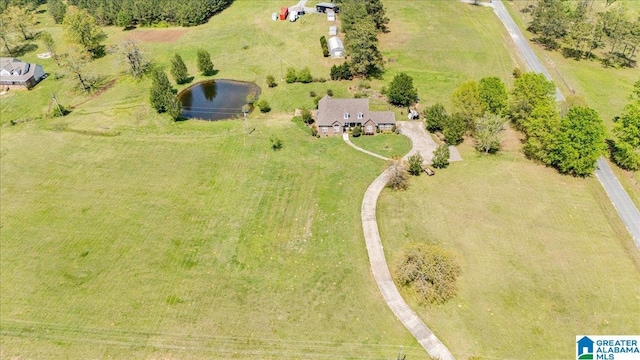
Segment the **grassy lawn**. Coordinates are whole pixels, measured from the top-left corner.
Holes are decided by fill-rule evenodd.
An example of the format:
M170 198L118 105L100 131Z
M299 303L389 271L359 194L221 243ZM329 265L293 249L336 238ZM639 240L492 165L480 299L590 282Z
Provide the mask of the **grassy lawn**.
M566 58L558 51L546 51L541 47L531 42L533 48L548 69L555 82L561 89L565 95L572 94L572 89L575 94L584 98L589 105L599 112L608 131L610 138L614 138L612 131L614 123L613 118L621 114L635 82L640 80L640 72L637 68L631 69L624 68L620 69L605 68L599 61L577 61L571 58ZM640 188L636 185L640 180L640 171L634 172L626 172L617 168L616 173L622 184L638 208L640 208ZM508 1L507 8L522 31L531 40L535 35L525 30L530 20L529 14L525 14L519 11L535 1ZM631 0L618 1L630 11L640 15L640 2ZM602 11L605 1L598 1L594 3L596 11Z
M420 307L411 299L412 305L457 358L464 359L473 355L488 359L568 359L575 353L574 336L578 334L640 333L637 317L640 307L637 290L640 286L640 255L596 179L576 179L556 174L553 170L534 165L516 152L487 157L477 155L467 146L463 146L463 162L453 164L433 177L412 178L410 188L404 192L384 191L378 203L379 226L388 260L393 260L404 243L415 241L438 244L453 252L462 268L459 295L444 306Z
M160 357L199 358L203 357L308 358L392 358L402 344L413 359L423 357L423 351L387 308L371 278L359 216L361 196L371 180L385 167L383 162L349 148L340 138L314 139L287 120L263 118L250 136L244 136L242 122L187 122L174 125L170 132L128 133L112 137L83 135L66 131L44 131L30 124L8 128L2 133L1 196L2 251L0 256L1 340L2 358L53 358ZM284 140L284 149L275 153L269 147L269 137L274 134ZM348 151L350 161L340 161Z
M403 156L407 154L411 148L412 144L410 139L404 135L390 134L378 134L374 136L368 136L350 137L351 141L356 145L362 148L386 157Z

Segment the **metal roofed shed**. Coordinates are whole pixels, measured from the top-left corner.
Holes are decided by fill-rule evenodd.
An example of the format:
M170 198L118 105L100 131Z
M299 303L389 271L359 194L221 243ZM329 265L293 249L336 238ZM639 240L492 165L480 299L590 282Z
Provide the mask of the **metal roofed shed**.
M272 12L272 17L271 17L273 21L277 21L278 19L278 14L279 13L275 12L273 14Z
M335 13L339 12L339 8L336 4L323 2L324 3L318 3L316 6L316 11L319 13L324 13L330 10L334 11Z
M335 12L332 10L327 10L326 15L327 13L327 20L331 22L336 21L336 19Z
M339 37L335 36L330 38L329 37L328 43L329 51L332 58L340 58L344 57L344 46L342 41Z
M329 35L332 36L336 36L338 31L338 30L337 26L330 26L329 29Z

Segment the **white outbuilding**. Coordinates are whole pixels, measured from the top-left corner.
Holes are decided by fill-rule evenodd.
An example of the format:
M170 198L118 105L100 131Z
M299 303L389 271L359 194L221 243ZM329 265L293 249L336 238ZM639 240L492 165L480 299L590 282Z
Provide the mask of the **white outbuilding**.
M336 36L338 31L337 26L330 26L329 29L329 35L332 36Z
M344 57L344 46L342 41L339 37L335 36L330 38L329 37L328 43L329 51L332 58L340 58Z
M327 19L329 22L333 22L337 20L336 19L335 12L332 10L327 10L326 15L327 15Z

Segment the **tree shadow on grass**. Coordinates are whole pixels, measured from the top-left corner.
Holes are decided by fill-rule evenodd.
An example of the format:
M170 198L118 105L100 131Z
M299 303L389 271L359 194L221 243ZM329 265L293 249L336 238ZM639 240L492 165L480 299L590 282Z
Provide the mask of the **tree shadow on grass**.
M11 55L17 57L23 56L30 52L32 52L38 49L38 45L34 43L29 42L29 43L19 45L13 48L11 52Z

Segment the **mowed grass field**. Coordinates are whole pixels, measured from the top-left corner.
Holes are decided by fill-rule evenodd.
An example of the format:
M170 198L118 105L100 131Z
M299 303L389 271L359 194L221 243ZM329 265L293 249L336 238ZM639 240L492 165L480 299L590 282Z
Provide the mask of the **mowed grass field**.
M493 156L478 156L467 144L462 149L464 161L454 163L432 177L412 177L408 191L401 192L384 190L378 204L379 227L388 261L393 261L404 244L415 241L439 245L453 253L462 270L458 296L443 306L420 307L411 292L403 291L404 297L459 360L479 355L481 359L567 359L575 355L575 336L581 334L634 334L640 332L640 324L637 320L640 313L640 254L625 229L596 179L577 179L559 175L554 171L531 163L518 152L508 152Z
M2 207L1 300L2 358L41 358L248 358L392 358L403 345L404 351L417 359L425 354L387 308L372 279L362 237L359 213L362 192L386 165L345 145L341 138L313 139L288 120L271 120L259 125L250 136L245 136L243 123L229 121L213 123L188 122L179 124L171 134L125 134L113 137L89 136L66 132L44 131L31 126L2 133ZM285 141L282 151L271 151L269 138L275 134Z
M408 153L412 146L411 140L407 136L396 134L378 134L374 136L362 136L356 137L350 136L351 141L356 145L364 149L389 158L398 156L401 157Z

